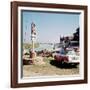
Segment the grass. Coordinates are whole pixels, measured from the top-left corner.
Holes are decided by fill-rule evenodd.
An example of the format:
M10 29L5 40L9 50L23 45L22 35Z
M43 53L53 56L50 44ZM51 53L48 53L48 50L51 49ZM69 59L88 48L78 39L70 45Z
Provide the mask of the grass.
M44 62L47 64L41 65L24 65L23 68L23 76L29 77L30 76L44 76L51 75L49 76L58 75L68 75L79 74L79 65L78 67L64 68L59 67L61 66L58 67L50 63L56 60L53 59L55 58L49 57L50 58L44 57Z

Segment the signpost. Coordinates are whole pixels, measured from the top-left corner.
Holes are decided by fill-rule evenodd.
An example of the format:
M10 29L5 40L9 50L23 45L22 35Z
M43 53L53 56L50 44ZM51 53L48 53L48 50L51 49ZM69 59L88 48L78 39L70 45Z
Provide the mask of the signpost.
M31 26L31 36L32 46L32 50L30 56L30 58L33 58L31 59L35 58L36 54L34 48L35 48L35 44L34 46L36 39L36 27L35 29L36 26L32 21Z

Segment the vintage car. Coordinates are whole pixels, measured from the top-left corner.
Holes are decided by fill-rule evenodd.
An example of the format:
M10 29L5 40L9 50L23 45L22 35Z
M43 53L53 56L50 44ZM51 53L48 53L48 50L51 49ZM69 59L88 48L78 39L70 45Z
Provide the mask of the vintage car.
M79 59L80 56L73 50L68 50L70 51L66 51L66 53L61 54L63 53L59 53L55 55L54 54L54 58L57 62L64 63L68 63L79 64L80 62L80 57Z

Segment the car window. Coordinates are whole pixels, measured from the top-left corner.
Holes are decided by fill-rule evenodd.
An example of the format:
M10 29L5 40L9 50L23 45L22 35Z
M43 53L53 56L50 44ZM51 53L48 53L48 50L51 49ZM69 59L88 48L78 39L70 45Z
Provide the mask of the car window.
M65 50L63 48L60 50L60 54L66 54Z

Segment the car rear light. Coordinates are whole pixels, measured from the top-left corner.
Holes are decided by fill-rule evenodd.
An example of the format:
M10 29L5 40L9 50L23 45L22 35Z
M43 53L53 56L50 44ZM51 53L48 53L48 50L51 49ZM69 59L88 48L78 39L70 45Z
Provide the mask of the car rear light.
M69 58L67 55L65 58L65 62L68 62Z

